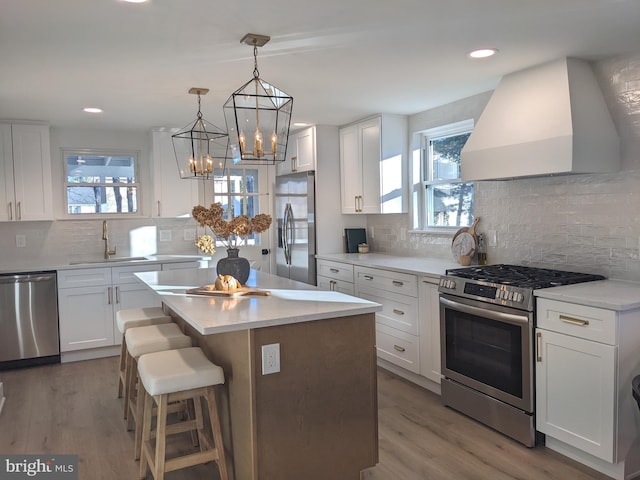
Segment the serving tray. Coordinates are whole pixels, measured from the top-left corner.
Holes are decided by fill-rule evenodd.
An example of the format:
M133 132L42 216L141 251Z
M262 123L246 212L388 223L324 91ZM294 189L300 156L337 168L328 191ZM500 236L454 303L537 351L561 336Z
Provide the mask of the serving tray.
M271 292L267 290L263 290L253 287L243 286L237 289L230 291L215 290L215 285L205 285L205 286L189 289L185 292L188 294L211 296L232 297L249 295L262 296L267 296L271 295Z

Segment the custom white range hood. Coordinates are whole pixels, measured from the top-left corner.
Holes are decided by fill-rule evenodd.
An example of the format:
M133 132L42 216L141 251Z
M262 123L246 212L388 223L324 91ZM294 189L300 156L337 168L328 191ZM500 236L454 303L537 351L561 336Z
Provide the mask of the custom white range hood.
M573 173L600 173L618 171L620 164L620 150L618 137L603 96L591 67L586 61L570 58L563 59L504 76L488 102L462 152L461 159L462 179L467 181Z

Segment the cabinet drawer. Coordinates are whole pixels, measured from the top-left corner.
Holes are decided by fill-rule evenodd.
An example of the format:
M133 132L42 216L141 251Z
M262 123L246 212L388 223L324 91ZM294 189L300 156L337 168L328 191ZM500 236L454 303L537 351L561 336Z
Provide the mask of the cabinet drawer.
M419 354L417 337L384 325L376 324L376 339L377 353L379 357L408 370L415 373L419 373Z
M117 267L112 267L112 280L113 284L120 284L137 283L139 280L133 274L137 272L154 271L161 271L161 264L143 264L141 265L137 265Z
M318 260L317 265L317 275L331 278L337 280L341 280L353 283L353 272L354 270L353 265L343 263L324 260Z
M350 295L354 296L354 283L345 281L333 279L328 277L318 276L317 279L317 286L322 289L330 291L336 291Z
M537 299L537 327L544 329L554 331L581 338L611 345L616 345L617 331L617 315L615 311L546 299Z
M355 267L354 273L355 275L355 281L357 289L361 286L394 292L415 297L417 297L417 277L414 275L384 270L365 267Z
M107 268L93 268L66 270L57 270L58 288L72 288L109 285L111 284L111 268L105 267Z
M382 304L382 311L376 313L376 322L414 335L418 335L418 328L417 299L412 297L382 290L375 290L368 288L357 288L357 295L358 297L378 303Z

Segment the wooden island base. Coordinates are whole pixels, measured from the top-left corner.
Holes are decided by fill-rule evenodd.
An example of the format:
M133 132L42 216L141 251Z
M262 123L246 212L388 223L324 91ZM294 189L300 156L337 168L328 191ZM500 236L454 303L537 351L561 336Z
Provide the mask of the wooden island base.
M165 305L168 312L206 353L209 359L224 369L227 383L218 390L224 437L233 478L237 480L358 480L362 470L374 466L378 461L377 392L375 337L375 317L373 313L205 335L200 334ZM262 376L262 345L280 343L280 372Z

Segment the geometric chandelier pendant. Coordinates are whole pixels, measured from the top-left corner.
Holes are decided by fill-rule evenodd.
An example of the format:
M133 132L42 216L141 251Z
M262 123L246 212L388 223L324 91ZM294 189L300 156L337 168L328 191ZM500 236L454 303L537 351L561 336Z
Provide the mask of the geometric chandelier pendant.
M198 109L196 120L186 126L176 134L172 135L172 140L180 177L184 179L208 179L212 177L214 168L224 168L228 150L229 138L227 132L205 120L201 112L201 95L206 95L209 90L205 88L194 88L189 89L189 93L197 95L198 101Z
M229 156L235 164L274 164L285 160L292 110L293 98L273 85L260 78L258 69L257 58L258 49L270 40L270 36L254 34L246 34L240 42L254 47L254 77L229 96L223 108L229 140Z

